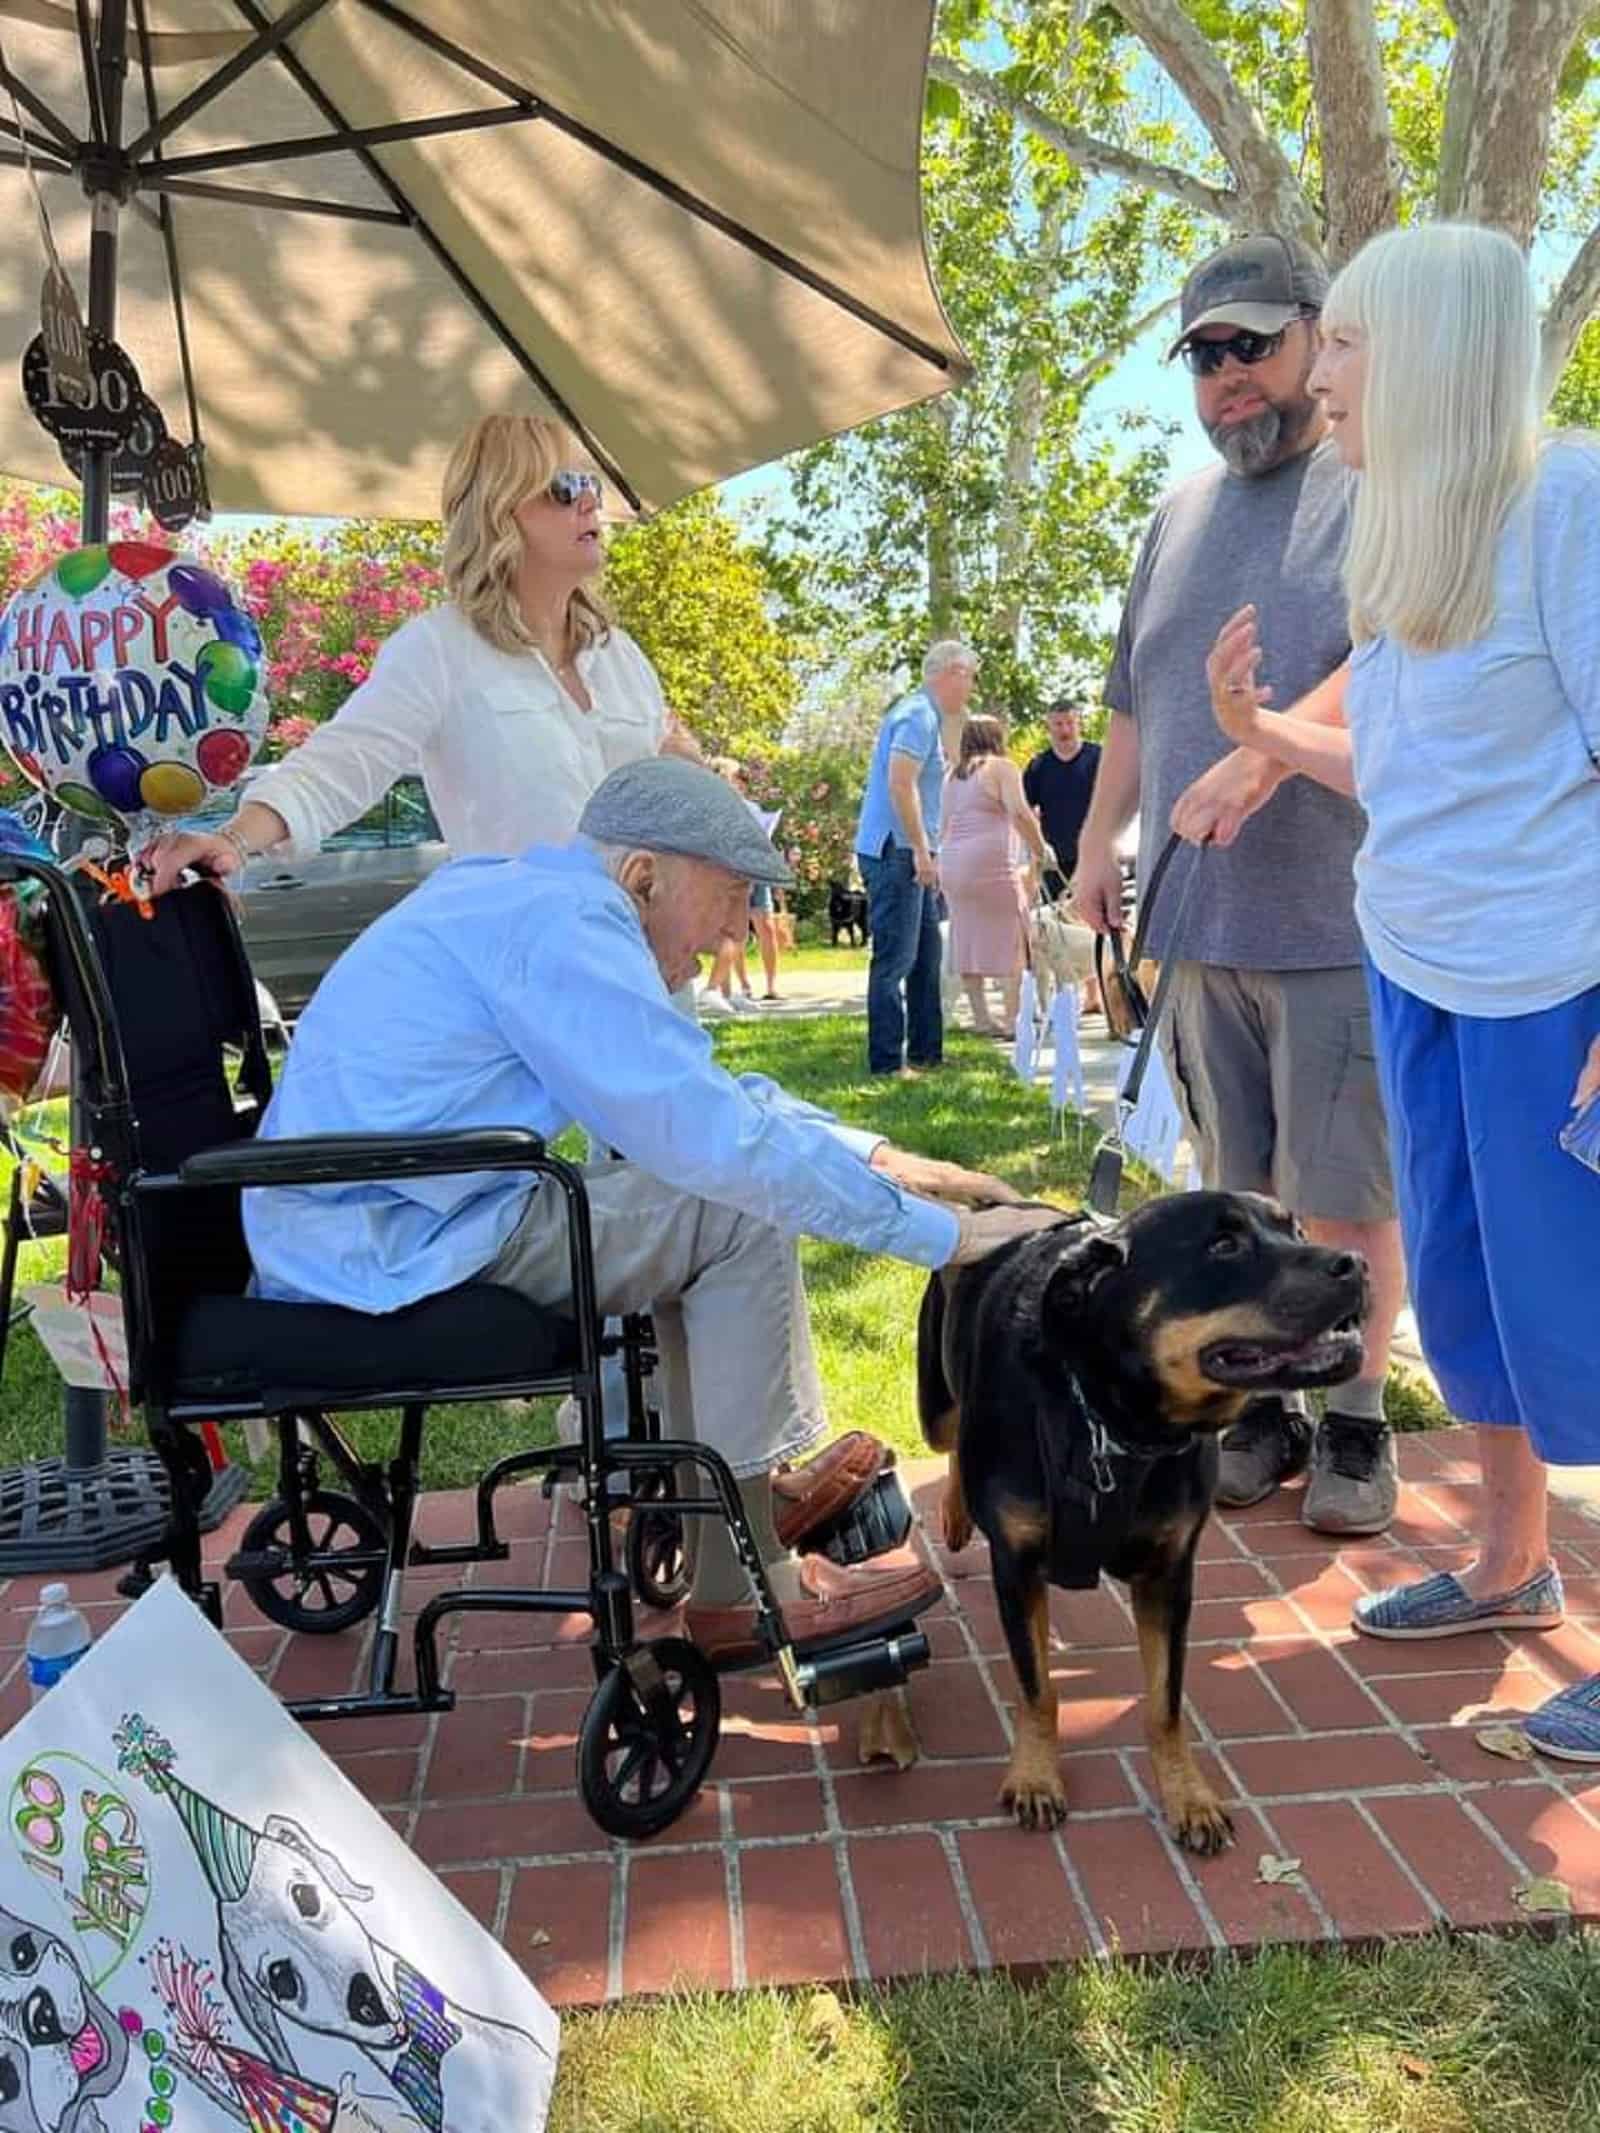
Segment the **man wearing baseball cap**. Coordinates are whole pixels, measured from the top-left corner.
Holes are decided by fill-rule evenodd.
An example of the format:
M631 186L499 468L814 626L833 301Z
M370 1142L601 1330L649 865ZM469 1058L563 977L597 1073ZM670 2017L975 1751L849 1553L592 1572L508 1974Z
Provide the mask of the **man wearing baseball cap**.
M575 1122L619 1158L584 1165L601 1315L653 1311L669 1434L705 1440L729 1461L797 1647L904 1621L938 1597L939 1581L906 1549L845 1570L819 1554L791 1556L779 1533L791 1528L773 1478L825 1432L797 1240L814 1234L932 1268L972 1260L1060 1214L1022 1203L1003 1182L894 1149L879 1135L849 1129L760 1076L732 1077L713 1060L710 1038L669 999L726 934L742 938L751 883L789 884L790 871L740 796L708 767L656 756L613 771L588 800L574 844L450 863L363 934L329 972L301 1020L261 1136L526 1126L551 1139ZM245 1225L261 1294L385 1314L470 1280L512 1287L551 1307L571 1304L565 1203L535 1180L499 1173L330 1188L274 1188L245 1195ZM698 1523L688 1630L712 1658L731 1665L758 1656L748 1584L723 1527Z
M1362 1377L1336 1392L1314 1440L1302 1395L1257 1400L1222 1441L1218 1497L1225 1505L1255 1502L1310 1463L1301 1517L1335 1535L1380 1532L1395 1511L1396 1468L1382 1403L1389 1344L1403 1293L1402 1263L1353 905L1353 863L1363 824L1356 802L1228 750L1212 719L1204 664L1222 622L1250 602L1274 651L1276 701L1289 705L1339 666L1350 651L1341 569L1348 529L1348 478L1326 437L1326 416L1307 390L1328 276L1318 256L1299 240L1264 232L1229 243L1194 267L1181 293L1180 330L1167 354L1183 357L1217 463L1181 483L1160 502L1137 559L1104 697L1112 709L1074 883L1080 915L1101 931L1121 923L1115 839L1138 810L1144 878L1173 828L1208 849L1179 864L1198 870L1176 936L1172 916L1181 891L1164 893L1151 915L1150 953L1179 965L1161 1038L1208 1186L1273 1192L1319 1242L1364 1253L1374 1280ZM1273 796L1239 829L1245 789Z

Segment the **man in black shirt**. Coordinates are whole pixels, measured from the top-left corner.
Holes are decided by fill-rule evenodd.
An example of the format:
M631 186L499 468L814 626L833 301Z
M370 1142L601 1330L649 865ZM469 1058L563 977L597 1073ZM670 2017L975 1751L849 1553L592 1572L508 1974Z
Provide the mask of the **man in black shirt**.
M1039 818L1045 839L1057 855L1058 869L1045 869L1043 877L1045 893L1053 901L1063 893L1076 869L1079 838L1090 804L1101 752L1099 745L1082 740L1083 705L1062 697L1051 704L1045 718L1051 746L1038 753L1026 767L1023 780L1025 796Z

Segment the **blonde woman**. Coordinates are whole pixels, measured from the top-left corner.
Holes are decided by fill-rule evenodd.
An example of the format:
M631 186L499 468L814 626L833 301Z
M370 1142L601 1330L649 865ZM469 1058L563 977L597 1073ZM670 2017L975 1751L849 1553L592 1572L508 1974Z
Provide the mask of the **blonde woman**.
M1347 464L1360 471L1346 575L1354 650L1348 663L1283 716L1268 710L1251 610L1226 624L1208 664L1214 709L1226 732L1260 757L1246 805L1295 772L1358 796L1369 818L1355 873L1413 1301L1429 1361L1453 1410L1478 1426L1484 1526L1475 1562L1359 1601L1354 1626L1374 1637L1429 1638L1488 1628L1549 1628L1561 1620L1564 1594L1549 1552L1545 1466L1600 1462L1600 1323L1594 1281L1600 1258L1600 1178L1557 1146L1572 1104L1600 1082L1600 455L1595 439L1540 439L1537 415L1538 336L1528 268L1512 240L1480 227L1439 225L1383 235L1335 280L1322 317L1323 350L1311 378ZM1534 1744L1556 1757L1600 1762L1600 1676L1564 1690L1527 1722ZM1176 825L1195 836L1216 828L1201 811Z
M477 422L452 454L443 485L445 603L407 623L384 644L368 680L292 755L254 780L238 813L215 833L168 833L145 853L157 894L169 889L185 866L228 877L265 850L303 857L375 804L403 774L419 774L453 855L514 854L534 843L570 840L586 800L610 770L656 751L699 753L667 712L656 673L629 634L609 619L589 588L601 569L601 485L563 425L539 416L495 415Z
M1013 852L1020 838L1037 870L1049 864L1049 853L1025 794L1020 769L1005 756L1005 730L997 717L969 716L961 733L959 759L947 778L943 797L940 881L949 910L951 958L966 990L976 1032L1008 1038L1014 1034L1026 945L1027 892ZM1004 1021L999 1027L991 1020L986 985L988 979L999 981Z

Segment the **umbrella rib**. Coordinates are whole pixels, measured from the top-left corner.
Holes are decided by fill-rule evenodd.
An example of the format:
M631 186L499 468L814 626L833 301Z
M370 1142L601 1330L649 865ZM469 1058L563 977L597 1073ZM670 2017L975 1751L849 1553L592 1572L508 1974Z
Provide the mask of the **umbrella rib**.
M329 4L329 0L296 0L283 14L259 30L255 40L234 55L194 91L174 105L162 118L155 117L153 106L147 105L152 123L126 150L131 161L136 162L148 151L157 146L246 73L278 49L303 24Z
M92 138L97 145L105 145L108 137L92 28L87 0L76 0L76 15Z
M50 175L71 175L72 165L54 160L41 161L40 153L35 149L30 156L18 151L0 149L0 166L41 170ZM7 128L9 134L13 129Z
M169 200L163 195L158 202L158 217L168 274L185 393L189 412L191 443L198 448L203 445L198 398L191 353L174 214ZM147 116L156 123L159 135L160 116L152 63L145 0L134 0ZM159 136L155 154L160 159Z
M168 174L164 169L152 168L141 175L141 185L156 192L214 200L226 204L362 221L398 227L409 227L408 218L398 210L274 193L259 189L228 187Z
M36 162L41 157L48 159L48 167L69 170L72 166L63 160L55 141L25 126L20 126L9 117L0 117L0 134L28 146Z
M0 60L0 83L53 135L59 151L70 160L76 157L80 144L66 123L33 91L15 75L9 67Z
M532 106L536 116L783 273L796 280L942 372L952 369L948 354L929 343L627 151L457 45L388 0L361 0L361 4L408 36L519 103Z
M497 107L325 134L261 143L170 158L160 166L171 174L190 175L355 151L360 148L529 121L539 114L516 109Z
M559 393L458 260L411 202L404 190L370 151L357 144L352 150L360 163L401 212L407 223L457 287L463 297L610 476L636 512L641 508L640 498L619 467ZM347 138L353 133L339 109L290 49L280 46L276 57L329 124ZM266 24L253 0L234 0L235 8L258 33Z

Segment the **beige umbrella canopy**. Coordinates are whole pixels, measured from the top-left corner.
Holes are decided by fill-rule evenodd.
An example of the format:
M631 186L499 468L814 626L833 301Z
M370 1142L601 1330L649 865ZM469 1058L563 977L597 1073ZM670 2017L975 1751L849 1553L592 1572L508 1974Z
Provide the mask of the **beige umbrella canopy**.
M217 507L308 514L433 516L449 445L476 414L542 403L566 412L625 499L647 509L961 381L967 368L931 285L921 230L918 147L932 0L269 0L54 0L0 0L0 43L62 256L83 300L90 284L87 192L123 190L115 331L177 437L197 418ZM11 233L0 294L0 344L20 354L35 330L43 260L11 105L0 87L0 210ZM61 459L16 390L0 394L0 468L35 479L61 479ZM127 70L86 69L86 57L115 49L125 4ZM124 85L120 128L106 97L86 89L86 75Z

